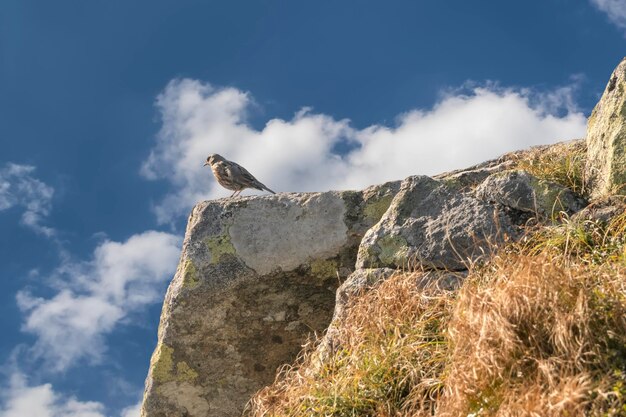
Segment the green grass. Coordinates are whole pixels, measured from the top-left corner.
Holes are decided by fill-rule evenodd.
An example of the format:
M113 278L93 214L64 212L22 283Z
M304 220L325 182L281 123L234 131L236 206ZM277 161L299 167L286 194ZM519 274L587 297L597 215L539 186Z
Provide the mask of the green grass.
M591 220L583 218L575 219L564 217L560 224L539 227L534 233L528 235L519 245L518 250L529 255L535 255L545 252L555 257L582 263L590 263L598 265L605 263L626 263L626 211L612 218L607 223L597 220Z

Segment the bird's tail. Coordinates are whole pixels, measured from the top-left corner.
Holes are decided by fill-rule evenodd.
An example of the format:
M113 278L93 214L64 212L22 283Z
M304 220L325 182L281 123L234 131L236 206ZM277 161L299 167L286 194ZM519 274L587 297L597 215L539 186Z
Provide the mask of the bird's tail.
M275 194L277 193L270 189L262 183L260 183L257 179L255 186L256 184L256 188L262 191L264 190L269 192L273 194Z
M263 185L263 189L273 194L275 194L277 193L267 187Z

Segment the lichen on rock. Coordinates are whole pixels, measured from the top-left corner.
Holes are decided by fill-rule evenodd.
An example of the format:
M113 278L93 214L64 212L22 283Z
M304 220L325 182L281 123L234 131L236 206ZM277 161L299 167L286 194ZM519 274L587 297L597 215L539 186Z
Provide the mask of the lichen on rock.
M197 271L192 261L188 260L184 262L183 271L183 279L182 277L184 287L192 288L199 284L199 279Z
M415 176L404 179L399 193L394 198L389 208L381 220L367 232L362 241L357 260L357 268L412 268L419 266L430 268L458 270L465 269L467 261L484 255L489 246L503 240L505 235L515 236L518 232L517 226L505 212L494 205L477 198L472 194L448 185L445 181L440 181L424 176Z
M310 262L310 266L311 274L315 277L323 279L326 279L330 277L335 277L338 272L338 262L334 260L328 260L316 259Z
M389 207L394 195L388 194L372 201L368 202L365 206L363 211L366 219L374 223L378 222L382 217Z
M211 254L211 263L218 263L222 255L231 254L235 254L236 251L230 239L230 235L227 232L221 235L208 237L205 241L208 248Z
M393 235L389 234L382 237L377 243L380 252L378 256L383 265L407 265L408 259L408 244L405 238L399 235Z
M477 197L483 200L500 204L512 209L535 214L543 217L552 218L556 216L561 212L571 215L586 206L586 201L568 188L553 182L539 179L522 170L511 170L492 175L477 187L476 192Z
M158 344L153 355L153 363L151 366L151 375L154 380L161 383L169 381L173 367L173 361L172 359L173 349L165 344Z

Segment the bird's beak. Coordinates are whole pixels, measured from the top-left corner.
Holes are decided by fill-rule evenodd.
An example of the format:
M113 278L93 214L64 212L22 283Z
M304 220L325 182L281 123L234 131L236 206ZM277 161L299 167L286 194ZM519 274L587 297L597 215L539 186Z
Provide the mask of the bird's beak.
M209 162L205 162L203 166L209 165Z

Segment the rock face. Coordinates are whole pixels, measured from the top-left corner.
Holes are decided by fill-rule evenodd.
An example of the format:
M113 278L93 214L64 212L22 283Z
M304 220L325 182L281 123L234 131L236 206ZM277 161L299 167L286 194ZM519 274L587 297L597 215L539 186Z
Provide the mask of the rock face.
M592 197L597 198L610 194L624 193L624 186L626 182L626 57L617 67L612 74L601 99L595 107L588 121L587 138L587 159L586 172L587 186L591 193Z
M254 392L273 381L277 367L293 361L310 332L322 332L331 320L339 278L348 276L353 270L359 243L366 230L376 223L386 210L399 187L398 181L362 191L291 194L204 202L197 205L190 216L178 270L168 290L161 317L157 347L152 357L141 414L145 417L239 416L245 404Z
M413 268L419 265L426 268L437 269L462 270L467 268L466 262L480 256L489 243L500 243L506 235L516 236L519 232L515 226L517 216L510 216L503 208L478 199L470 193L463 192L443 181L438 181L425 176L408 177L402 182L401 189L380 222L367 232L360 246L357 262L357 268Z
M569 189L556 183L539 179L524 171L512 170L493 175L484 181L476 190L476 195L483 200L501 204L513 209L550 218L555 217L560 211L569 214L577 212L587 205L586 201Z
M416 176L359 191L288 194L218 200L200 203L193 210L189 219L178 270L168 290L162 312L157 345L151 361L141 413L142 417L220 417L239 416L251 395L273 381L278 367L293 361L307 337L313 332L320 334L329 328L325 340L320 346L320 357L323 362L324 349L333 349L333 325L342 319L345 307L351 298L384 280L400 268L423 268L421 287L456 288L462 281L467 264L489 253L492 244L519 237L522 225L530 218L546 219L557 201L562 210L572 213L582 208L585 202L564 187L539 180L526 172L513 170L514 164L506 160L494 160L467 170L444 174L436 178Z

